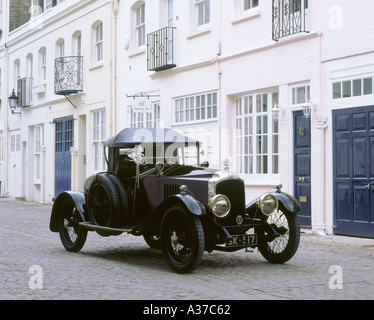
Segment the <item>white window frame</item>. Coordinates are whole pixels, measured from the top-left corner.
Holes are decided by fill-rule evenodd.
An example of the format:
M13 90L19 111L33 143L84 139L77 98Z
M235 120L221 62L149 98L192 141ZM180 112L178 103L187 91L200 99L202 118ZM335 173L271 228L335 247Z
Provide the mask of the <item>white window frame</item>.
M311 100L310 97L310 84L301 84L297 85L291 86L291 99L290 103L292 108L295 108L301 106L307 102Z
M141 2L134 8L134 12L135 38L135 47L137 48L142 47L146 44L145 23L145 2Z
M18 59L17 58L14 62L14 73L13 77L14 81L13 87L16 91L17 89L18 80L20 79L20 68L21 68L20 64L20 60Z
M47 82L46 81L47 75L47 63L46 48L44 47L39 50L39 80L43 83Z
M104 56L103 49L103 45L104 47L103 40L103 22L99 22L94 28L94 52L95 62L98 63L103 61L103 54Z
M44 11L44 4L45 6L44 0L42 4L43 6L42 8L40 5L40 0L31 0L30 13L31 17L35 17L43 13Z
M174 124L177 125L181 124L201 122L210 121L214 121L218 119L218 91L212 91L210 92L202 93L194 95L175 98L173 102L174 108Z
M0 162L4 161L4 145L3 140L4 142L4 136L2 132L0 134Z
M235 111L234 109L235 118L236 140L234 153L236 156L236 171L243 176L247 184L258 185L262 185L278 183L279 179L279 126L278 122L272 118L271 110L278 102L278 91L264 91L266 92L252 93L237 97L235 100Z
M195 24L196 28L199 28L206 25L210 24L211 17L210 12L211 14L210 5L211 5L210 0L194 0L194 6Z
M18 132L17 134L11 134L10 137L11 142L10 145L10 152L17 152L21 151L21 136Z
M246 12L251 9L259 7L259 4L260 0L241 0L241 11Z
M160 118L160 112L161 108L160 105L160 101L153 101L155 102L151 102L151 110L147 112L142 110L136 112L133 106L129 106L129 113L130 113L129 117L130 121L129 126L131 128L159 128L161 119Z
M41 161L42 155L41 155L43 144L44 146L44 126L42 125L37 125L35 126L34 127L34 164L33 162L34 168L34 183L40 183L41 173Z
M104 108L99 110L93 111L92 116L92 167L94 171L106 171L106 164L104 152L104 144L106 140L106 112Z

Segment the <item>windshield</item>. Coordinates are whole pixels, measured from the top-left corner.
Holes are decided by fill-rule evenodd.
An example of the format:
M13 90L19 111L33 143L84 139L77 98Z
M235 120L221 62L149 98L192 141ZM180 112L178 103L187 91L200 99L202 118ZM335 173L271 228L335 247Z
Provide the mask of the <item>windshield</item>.
M156 163L160 162L164 163L175 164L175 163L183 165L192 165L196 166L199 165L198 148L197 146L179 146L171 145L167 147L162 146L162 147L155 146L145 147L140 149L141 155L141 163L145 164L149 167L154 167ZM134 161L136 160L136 152L135 148L120 148L119 153L120 157L125 157Z

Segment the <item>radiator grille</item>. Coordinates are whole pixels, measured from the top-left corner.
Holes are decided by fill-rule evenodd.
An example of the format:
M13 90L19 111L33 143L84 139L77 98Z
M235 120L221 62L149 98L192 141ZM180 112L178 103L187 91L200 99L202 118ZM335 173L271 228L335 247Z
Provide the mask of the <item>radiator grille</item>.
M231 210L227 217L221 220L223 225L237 225L236 219L238 215L245 215L245 198L244 181L240 180L232 179L229 179L218 182L216 186L216 194L222 194L228 197L231 203Z

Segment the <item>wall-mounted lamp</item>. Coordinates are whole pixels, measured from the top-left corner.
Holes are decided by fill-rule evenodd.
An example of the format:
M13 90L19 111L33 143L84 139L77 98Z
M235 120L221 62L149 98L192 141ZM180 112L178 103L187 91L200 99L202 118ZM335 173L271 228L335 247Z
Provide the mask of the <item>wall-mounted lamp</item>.
M283 108L279 106L276 103L275 105L272 109L272 117L274 120L278 120L279 118L280 113L283 113Z
M19 97L15 94L15 90L13 89L12 93L8 98L9 106L12 113L13 114L21 114L21 112L19 112L15 111L18 105L18 101Z
M304 104L303 105L303 113L306 118L309 118L312 109L314 110L316 109L316 105L311 101L309 100Z

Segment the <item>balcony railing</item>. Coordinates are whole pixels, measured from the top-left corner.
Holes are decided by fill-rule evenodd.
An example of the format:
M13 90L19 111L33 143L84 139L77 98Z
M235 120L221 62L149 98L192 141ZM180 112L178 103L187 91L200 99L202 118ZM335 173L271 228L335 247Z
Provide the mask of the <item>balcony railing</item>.
M272 19L273 23L272 30L272 39L276 41L280 38L283 37L302 32L307 32L306 27L306 10L308 7L308 0L273 0Z
M171 27L166 27L151 33L147 34L147 71L160 71L165 70L176 67L175 61L174 46L174 34L175 28Z
M66 95L75 94L83 91L83 56L68 56L66 57L60 57L55 59L55 73L54 88L55 94L60 95Z

